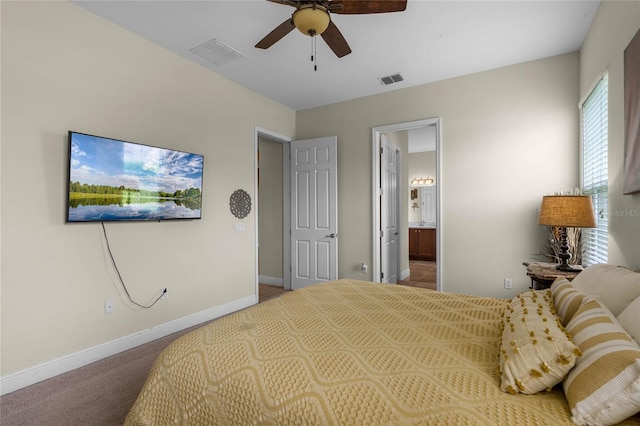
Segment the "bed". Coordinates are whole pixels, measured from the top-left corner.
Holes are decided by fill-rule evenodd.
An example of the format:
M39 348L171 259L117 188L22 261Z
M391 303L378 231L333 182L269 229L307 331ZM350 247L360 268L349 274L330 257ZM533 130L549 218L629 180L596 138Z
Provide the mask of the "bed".
M126 420L125 425L240 425L271 424L311 425L398 425L413 424L436 425L572 425L570 409L560 384L531 395L501 389L501 355L506 316L515 301L438 292L424 289L351 280L338 280L301 289L218 319L177 339L163 351L156 361L138 398ZM640 416L627 418L623 424L640 424ZM545 292L531 292L543 298Z

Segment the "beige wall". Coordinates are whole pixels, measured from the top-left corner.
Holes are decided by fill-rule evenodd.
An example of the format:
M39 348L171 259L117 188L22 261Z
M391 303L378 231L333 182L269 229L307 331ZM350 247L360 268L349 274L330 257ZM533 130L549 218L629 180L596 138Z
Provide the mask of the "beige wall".
M295 135L295 112L267 99L66 2L1 2L2 60L2 180L1 336L2 376L249 296L255 297L255 210L244 220L236 219L229 211L229 197L235 189L244 188L254 197L254 131L256 125L284 135ZM147 304L166 286L170 296L150 310L139 310L127 302L110 264L99 224L65 224L67 131L72 130L204 154L203 219L191 221L106 224L111 247L132 296L141 303ZM115 312L103 314L104 299L115 300ZM236 222L245 222L246 232L233 232Z
M508 297L529 286L521 262L540 250L545 233L535 224L542 195L576 186L578 178L578 101L602 69L610 69L610 142L611 208L623 212L640 210L640 196L622 196L622 51L640 23L640 2L603 2L580 54L569 54L295 113L154 45L67 2L0 2L2 24L1 235L1 372L2 376L255 294L255 209L245 220L246 232L233 232L236 219L229 212L229 196L235 189L244 188L254 197L254 126L299 139L337 134L339 154L340 277L371 278L359 273L361 261L371 265L371 198L371 127L435 117L442 117L442 234L443 290ZM205 154L203 220L183 222L106 224L113 250L133 296L144 303L167 286L170 298L145 312L129 307L108 260L99 224L64 225L67 136L69 129ZM640 223L636 216L611 217L610 262L640 268ZM103 301L108 298L116 300L115 313L103 315ZM502 290L503 277L514 278L513 291Z
M522 265L543 247L544 230L537 226L537 212L543 195L577 185L578 155L578 53L555 57L303 111L297 111L297 138L306 138L331 135L338 136L340 258L339 277L359 277L356 265L363 261L371 264L372 248L371 182L372 176L371 127L436 117L442 118L441 162L442 240L442 289L448 291L506 297L528 288L529 282ZM504 277L513 278L513 290L503 290Z
M259 149L260 153L259 162L259 217L258 221L259 233L259 275L282 280L283 276L283 165L282 157L283 151L281 143L259 138ZM273 281L268 284L275 284Z
M640 194L623 195L624 123L624 94L623 51L640 28L640 1L602 1L580 52L580 98L586 96L602 71L609 71L609 120L608 124L609 196L609 263L617 264L640 269Z

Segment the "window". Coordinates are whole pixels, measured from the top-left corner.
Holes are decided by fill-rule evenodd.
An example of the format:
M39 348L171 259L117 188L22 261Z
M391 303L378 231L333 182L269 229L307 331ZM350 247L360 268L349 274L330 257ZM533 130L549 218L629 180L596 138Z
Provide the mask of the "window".
M581 105L581 124L582 128L581 143L581 185L584 195L591 195L594 206L597 227L592 229L582 229L583 257L583 264L587 266L597 263L606 263L608 259L608 74L604 74L598 82L593 90Z

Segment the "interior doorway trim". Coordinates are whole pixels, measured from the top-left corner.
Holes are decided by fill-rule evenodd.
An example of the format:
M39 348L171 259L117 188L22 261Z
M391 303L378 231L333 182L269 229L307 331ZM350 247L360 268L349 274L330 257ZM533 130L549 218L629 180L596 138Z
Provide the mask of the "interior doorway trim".
M283 288L287 290L291 290L291 271L290 267L291 257L290 230L291 226L290 191L290 175L288 171L290 167L290 143L294 139L269 130L256 126L254 129L254 196L255 211L254 218L255 240L255 292L257 300L259 293L259 210L259 198L258 176L259 160L258 156L259 144L259 138L263 138L275 142L282 144L283 180L283 237Z
M436 126L436 132L436 236L436 250L437 256L436 261L437 269L436 274L437 290L441 290L442 263L443 253L441 247L441 200L442 196L441 183L441 121L440 117L431 118L394 124L374 127L372 129L372 144L373 148L372 171L373 228L372 232L373 238L373 251L372 264L373 282L381 282L381 251L379 242L380 238L381 221L380 210L381 206L380 193L381 163L380 159L381 135L385 133L408 130L429 126ZM407 188L401 183L400 191ZM406 237L401 240L405 241Z

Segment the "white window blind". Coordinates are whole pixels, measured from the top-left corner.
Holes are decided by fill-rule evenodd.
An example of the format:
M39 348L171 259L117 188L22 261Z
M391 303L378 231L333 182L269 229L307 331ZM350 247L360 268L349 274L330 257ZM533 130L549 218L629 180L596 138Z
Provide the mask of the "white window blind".
M582 229L583 257L583 264L587 266L597 263L606 263L608 259L608 74L604 74L581 106L582 129L581 154L581 184L584 195L591 195L594 206L597 227L592 229Z

